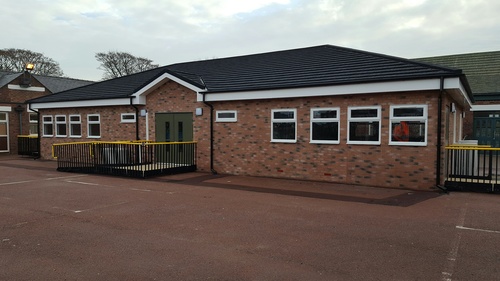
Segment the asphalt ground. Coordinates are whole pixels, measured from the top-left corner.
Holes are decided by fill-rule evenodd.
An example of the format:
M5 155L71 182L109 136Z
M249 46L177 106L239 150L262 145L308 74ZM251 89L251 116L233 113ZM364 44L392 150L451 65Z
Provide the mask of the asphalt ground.
M56 172L56 162L14 157L0 157L0 280L500 280L500 196L493 194L456 192L447 194L301 181L196 173L159 177L147 180Z

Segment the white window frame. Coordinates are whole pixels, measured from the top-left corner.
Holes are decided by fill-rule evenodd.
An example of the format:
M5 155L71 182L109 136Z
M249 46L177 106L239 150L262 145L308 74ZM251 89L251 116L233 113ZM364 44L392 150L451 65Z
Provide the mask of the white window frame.
M360 106L358 107L348 107L347 133L347 144L373 145L381 145L381 125L382 121L381 112L381 106ZM378 141L368 141L350 140L350 124L353 122L378 122ZM352 112L356 110L366 110L369 109L377 109L377 117L352 117Z
M136 114L134 113L121 113L121 123L136 123ZM130 118L131 117L133 118Z
M410 105L390 105L389 132L389 145L406 146L427 146L428 126L428 106L425 104L414 104ZM417 121L424 122L425 126L424 127L425 132L424 137L424 142L397 141L392 140L393 129L392 123L399 123L402 121ZM400 117L394 116L394 109L398 109L400 108L423 108L423 116L418 116Z
M38 113L31 111L29 111L28 114L29 121L29 125L30 125L28 129L29 135L36 136L38 135ZM32 132L31 127L32 129L32 125L33 126L36 125L36 132ZM37 118L34 120L30 117L34 116Z
M45 137L53 137L54 135L55 130L54 125L54 117L51 115L43 115L42 118L42 136ZM52 134L47 134L46 131L46 125L50 125L52 129ZM50 118L50 121L47 121L44 119L49 118Z
M271 142L282 143L296 143L297 141L297 109L272 109L271 116ZM274 124L276 123L294 123L295 130L294 135L294 139L275 139L274 136ZM293 118L287 119L275 119L274 115L278 112L293 112Z
M69 136L73 138L81 138L82 136L82 128L81 115L77 114L73 114L69 115L69 121L68 119L69 125ZM73 127L77 125L79 125L80 129L80 134L74 134ZM76 117L78 118L78 120L71 120Z
M68 133L67 123L67 119L65 115L55 115L55 133L56 137L67 137ZM59 126L61 125L64 125L65 130L65 134L60 134ZM62 119L62 121L60 120L57 119Z
M216 113L216 122L237 122L237 111L235 110L217 110ZM219 114L229 114L227 113L234 114L234 117L220 117Z
M325 144L339 144L340 142L340 108L338 107L332 107L330 108L311 108L310 115L310 143ZM313 123L316 122L320 122L337 123L337 127L338 127L336 134L337 134L337 140L314 140L313 137ZM317 111L336 111L336 118L315 118L313 113Z
M87 138L101 138L101 125L100 114L88 114L87 117ZM99 135L97 136L91 136L90 133L91 132L90 127L92 125L94 125L97 124L99 125ZM98 121L91 121L90 118L93 117L98 117Z

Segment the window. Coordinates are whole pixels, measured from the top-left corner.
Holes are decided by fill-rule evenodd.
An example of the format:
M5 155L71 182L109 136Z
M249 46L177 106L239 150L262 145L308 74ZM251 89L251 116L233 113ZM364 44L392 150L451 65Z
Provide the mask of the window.
M272 142L288 142L292 143L296 142L296 109L275 109L277 110L272 110L272 114L271 139Z
M389 144L394 145L416 145L425 146L427 143L427 105L402 105L398 106L390 106L390 139Z
M88 138L99 138L101 137L100 132L100 115L98 114L92 114L87 116L88 134Z
M29 112L29 134L32 135L38 135L38 114L34 112Z
M380 105L375 107L353 107L348 109L348 139L347 143L352 144L372 144L376 145L380 144L381 115L381 109Z
M136 121L136 114L134 113L122 113L121 116L121 123L135 123Z
M216 122L237 122L237 111L232 111L226 110L228 111L217 111L216 114Z
M79 115L70 115L69 118L69 131L70 137L81 137L82 133L81 122L81 116Z
M57 115L55 116L56 132L56 137L66 137L67 135L67 129L66 120L66 116L62 115Z
M322 143L339 144L339 108L312 108L311 111L311 143Z
M42 118L43 126L43 136L46 137L51 137L54 135L54 131L53 116L48 115L44 115Z

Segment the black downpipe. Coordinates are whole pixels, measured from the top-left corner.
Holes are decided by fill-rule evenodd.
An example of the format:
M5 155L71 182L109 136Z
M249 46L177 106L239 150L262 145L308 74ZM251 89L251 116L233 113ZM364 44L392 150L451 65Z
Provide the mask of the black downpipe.
M205 95L206 94L202 93L203 99L203 103L208 106L210 107L210 169L213 175L217 175L217 171L214 168L214 136L213 119L213 115L214 109L213 105L205 101Z
M28 106L29 109L34 112L37 113L37 120L38 124L37 129L37 133L38 135L36 143L37 143L37 148L38 154L37 154L33 156L35 160L41 158L41 126L40 113L37 111L31 108L31 103L29 103Z
M133 99L136 97L130 97L130 104L135 110L136 120L135 124L136 128L136 140L140 140L139 133L139 110L137 106L133 104Z
M443 186L441 184L441 166L442 134L442 123L443 115L442 117L443 110L442 112L443 103L442 98L444 91L444 77L440 77L440 91L438 99L438 109L437 124L438 122L437 131L437 146L436 144L437 149L436 154L437 152L437 159L436 157L437 162L436 169L436 187L443 191L447 193L447 189Z

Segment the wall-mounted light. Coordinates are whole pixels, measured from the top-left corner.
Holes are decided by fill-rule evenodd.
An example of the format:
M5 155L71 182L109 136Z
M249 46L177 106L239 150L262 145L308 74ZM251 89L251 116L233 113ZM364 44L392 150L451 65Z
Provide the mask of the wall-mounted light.
M32 63L27 63L25 67L26 71L32 71L34 68L34 64Z

